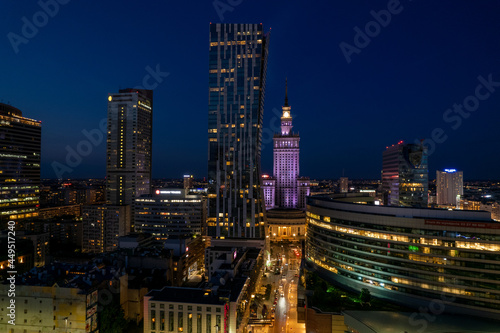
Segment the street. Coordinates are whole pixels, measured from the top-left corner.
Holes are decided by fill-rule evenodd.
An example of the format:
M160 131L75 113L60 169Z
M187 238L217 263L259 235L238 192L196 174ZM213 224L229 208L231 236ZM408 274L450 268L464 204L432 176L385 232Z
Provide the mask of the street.
M266 273L266 277L261 279L261 285L272 284L270 300L263 302L270 311L268 318L272 318L274 308L274 322L272 326L253 325L249 331L253 332L272 333L295 332L293 333L305 332L305 323L297 323L297 313L296 308L297 296L298 270L300 265L301 253L300 244L277 243L271 245L271 262ZM257 312L261 313L262 305ZM259 316L259 319L263 317Z

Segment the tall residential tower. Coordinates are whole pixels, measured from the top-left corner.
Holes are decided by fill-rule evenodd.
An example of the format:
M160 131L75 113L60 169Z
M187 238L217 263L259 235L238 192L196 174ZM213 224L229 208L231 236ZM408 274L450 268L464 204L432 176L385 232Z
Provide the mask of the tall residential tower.
M220 238L224 237L239 238L254 238L261 239L265 238L264 219L264 205L260 179L261 145L265 85L269 35L264 33L262 24L211 24L209 35L209 104L208 127L208 161L209 199L207 231L209 236Z
M134 205L135 198L151 193L152 142L153 91L149 90L133 89L121 89L118 94L110 94L108 98L108 125L107 148L107 176L106 199L107 203L113 205Z

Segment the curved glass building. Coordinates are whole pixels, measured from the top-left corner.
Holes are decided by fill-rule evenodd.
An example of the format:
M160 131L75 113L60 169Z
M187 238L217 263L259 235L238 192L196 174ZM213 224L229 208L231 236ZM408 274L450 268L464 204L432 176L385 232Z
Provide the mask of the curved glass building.
M429 311L468 314L496 318L500 317L500 223L492 220L489 212L475 211L454 211L435 209L381 206L373 205L373 198L343 195L339 196L317 196L308 198L306 217L306 259L308 266L330 281L347 289L359 292L363 288L368 288L373 296L399 304Z

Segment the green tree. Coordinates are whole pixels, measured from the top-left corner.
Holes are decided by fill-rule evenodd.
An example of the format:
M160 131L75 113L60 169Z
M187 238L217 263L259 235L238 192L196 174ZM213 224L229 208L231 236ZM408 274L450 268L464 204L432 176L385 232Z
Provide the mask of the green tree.
M122 333L125 329L127 325L127 321L125 319L125 315L123 310L117 301L113 301L110 305L104 306L103 310L100 314L100 333Z
M359 298L362 304L366 303L370 303L371 299L371 295L369 290L367 288L363 288L361 291Z

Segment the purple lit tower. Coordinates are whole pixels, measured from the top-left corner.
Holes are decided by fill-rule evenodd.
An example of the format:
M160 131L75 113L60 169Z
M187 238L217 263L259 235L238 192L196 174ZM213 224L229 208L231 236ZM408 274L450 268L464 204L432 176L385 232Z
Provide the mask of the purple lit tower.
M296 134L291 132L292 124L291 108L288 103L287 88L286 84L285 104L282 108L281 127L281 134L274 134L274 176L276 187L275 193L276 197L275 201L276 207L305 209L305 198L309 193L310 187L308 178L299 178L299 154L300 150L299 145L300 137L298 133Z

